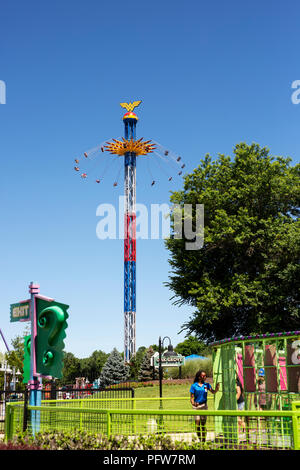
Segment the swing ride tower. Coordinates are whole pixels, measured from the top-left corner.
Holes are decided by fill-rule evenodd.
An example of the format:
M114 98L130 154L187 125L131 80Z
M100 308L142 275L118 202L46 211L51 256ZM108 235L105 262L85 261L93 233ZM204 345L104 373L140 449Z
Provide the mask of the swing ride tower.
M124 211L124 362L128 363L136 351L136 166L137 156L146 155L154 151L155 147L150 141L136 140L136 126L138 119L137 115L133 111L142 101L135 101L132 103L120 103L121 107L125 108L127 111L123 117L124 127L124 137L122 141L114 139L105 145L105 149L111 153L124 158L124 194L125 198Z

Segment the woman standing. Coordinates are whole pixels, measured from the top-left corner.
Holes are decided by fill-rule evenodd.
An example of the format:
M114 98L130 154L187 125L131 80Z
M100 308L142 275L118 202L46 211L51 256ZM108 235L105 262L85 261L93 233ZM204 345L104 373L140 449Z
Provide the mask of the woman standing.
M212 387L206 380L206 375L205 371L199 370L196 374L194 381L190 389L190 399L192 406L194 410L207 410L207 392L210 391L213 395L219 391L219 383L217 383L215 391ZM200 416L195 416L196 430L198 436L204 443L206 439L206 425L207 415L198 415Z
M244 397L243 388L239 378L237 378L236 381L236 395L238 410L239 410L243 411L245 406L245 401ZM245 432L245 423L242 417L238 416L238 423L239 431Z

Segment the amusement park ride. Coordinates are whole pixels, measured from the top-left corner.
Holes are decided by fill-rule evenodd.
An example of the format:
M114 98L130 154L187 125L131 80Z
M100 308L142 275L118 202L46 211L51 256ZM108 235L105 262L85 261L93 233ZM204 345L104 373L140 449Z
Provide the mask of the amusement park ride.
M90 176L89 172L84 169L88 162L97 161L96 165L99 172L92 180L98 184L102 182L103 176L107 170L107 165L99 177L101 163L104 161L104 153L107 152L111 155L124 158L124 194L125 198L124 221L124 362L128 363L136 351L136 164L138 156L146 156L150 154L158 158L158 163L166 165L165 174L167 169L167 180L171 181L175 172L181 177L185 165L182 161L180 156L176 156L173 152L164 148L156 142L150 140L136 139L136 126L138 119L137 115L134 113L134 109L140 105L141 100L130 103L120 103L121 107L128 111L123 115L124 129L124 137L120 139L113 139L109 142L105 142L87 152L84 152L82 159L76 158L74 170L85 180ZM152 188L158 181L152 177L152 174L149 169L151 177L149 184ZM118 186L117 177L113 183L114 187Z
M5 345L7 352L8 352L10 351L7 343L3 333L1 329L0 330L0 334Z

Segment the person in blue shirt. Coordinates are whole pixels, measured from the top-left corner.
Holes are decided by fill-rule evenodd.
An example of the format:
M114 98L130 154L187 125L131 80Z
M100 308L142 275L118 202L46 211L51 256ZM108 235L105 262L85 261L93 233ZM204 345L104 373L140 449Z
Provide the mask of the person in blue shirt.
M215 390L206 380L206 375L205 371L199 370L196 374L194 381L190 389L190 399L192 406L194 410L207 410L207 394L209 390L213 395L219 391L219 383L217 383ZM200 415L195 417L196 431L199 438L204 442L206 438L206 424L207 416Z

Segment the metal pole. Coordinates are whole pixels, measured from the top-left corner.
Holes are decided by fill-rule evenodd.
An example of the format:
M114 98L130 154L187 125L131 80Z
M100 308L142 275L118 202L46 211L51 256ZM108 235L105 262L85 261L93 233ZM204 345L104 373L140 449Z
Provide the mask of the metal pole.
M160 402L159 409L161 410L163 409L162 394L162 380L163 376L162 365L162 351L163 341L165 340L161 340L161 337L159 337L159 388ZM158 428L160 433L164 432L163 431L163 415L160 415L159 420Z
M16 375L15 366L13 366L13 378L12 382L13 384L12 386L14 393L16 389Z
M24 401L23 418L23 432L25 432L27 428L28 420L28 391L29 390L25 389L24 396Z
M159 390L160 398L162 398L162 361L162 346L161 337L159 337Z
M4 363L4 369L5 367L4 374L4 393L6 390L6 385L7 387L6 381L6 377L7 363Z
M36 347L37 325L36 310L35 299L35 295L39 293L39 286L31 282L29 286L29 292L31 295L30 305L31 319L31 352L30 375L30 380L29 384L30 390L30 406L40 406L41 402L41 379L37 378L36 367ZM40 425L40 411L31 411L31 424L33 435L39 431Z

